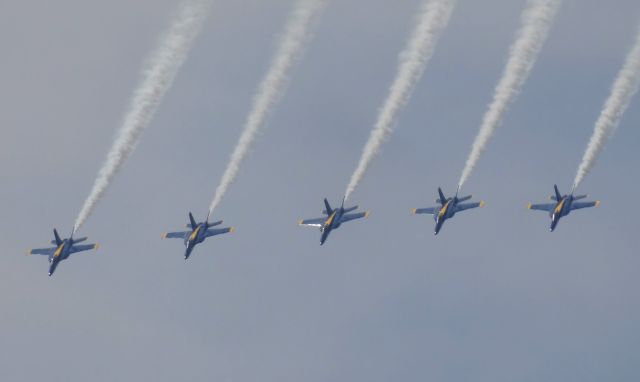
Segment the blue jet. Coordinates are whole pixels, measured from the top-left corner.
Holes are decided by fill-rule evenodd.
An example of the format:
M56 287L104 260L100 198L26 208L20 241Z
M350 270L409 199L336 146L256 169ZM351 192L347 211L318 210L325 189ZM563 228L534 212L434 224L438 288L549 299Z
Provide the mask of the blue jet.
M434 234L437 235L441 229L445 221L453 217L458 212L484 206L484 201L469 203L460 203L472 199L472 196L458 197L458 190L453 198L446 198L441 188L438 188L439 198L434 201L439 204L439 206L427 208L416 208L412 210L413 214L433 214L436 225L435 226Z
M344 208L344 197L340 208L332 209L327 199L325 197L324 202L326 208L322 213L327 216L319 218L301 220L297 223L302 226L307 226L320 228L321 234L320 245L323 245L332 230L339 228L341 224L353 220L363 218L367 218L369 214L369 211L356 213L349 213L358 209L358 206L354 206L349 208Z
M88 239L86 237L75 239L73 237L73 232L70 238L66 239L61 239L56 229L53 230L55 239L50 242L57 247L50 248L32 249L27 252L28 255L43 255L47 256L50 264L49 268L48 275L52 276L60 262L67 259L72 254L83 251L97 249L99 248L99 244L95 244L75 245Z
M554 231L560 219L565 216L570 214L571 211L578 209L593 207L597 207L600 205L600 201L590 202L574 202L577 200L583 199L587 197L587 195L574 195L574 190L568 195L562 195L559 190L556 184L554 186L555 195L550 196L550 200L556 201L555 203L543 204L528 204L528 209L548 212L551 219L550 232Z
M164 238L176 238L183 239L186 249L184 257L186 261L190 256L195 246L200 243L204 242L206 238L235 231L233 227L214 229L210 229L213 227L222 224L223 220L211 223L208 222L208 216L205 222L197 223L191 213L189 213L190 224L189 222L186 227L190 229L190 231L165 233L161 236Z

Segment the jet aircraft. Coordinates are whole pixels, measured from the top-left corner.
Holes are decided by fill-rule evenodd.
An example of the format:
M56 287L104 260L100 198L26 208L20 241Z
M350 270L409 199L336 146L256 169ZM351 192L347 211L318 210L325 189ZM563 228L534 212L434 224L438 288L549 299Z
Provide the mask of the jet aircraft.
M195 246L200 243L204 242L206 238L235 231L233 227L214 229L210 229L213 227L222 224L223 220L211 223L208 222L208 218L203 222L197 223L191 213L189 213L189 222L186 227L191 231L163 233L162 238L176 238L183 239L186 249L184 257L186 261L190 256Z
M436 225L435 226L434 234L437 235L441 229L445 221L453 217L457 213L465 210L484 206L484 201L469 203L460 203L472 199L472 196L458 197L458 190L453 198L446 198L441 188L438 188L439 198L434 201L439 204L439 206L427 208L416 208L412 210L413 214L433 214Z
M550 200L556 201L555 203L543 204L528 204L528 209L548 212L551 219L550 232L554 231L560 219L565 216L570 214L570 212L577 209L593 207L598 207L601 201L589 202L574 202L577 200L583 199L587 197L587 195L574 195L574 190L573 188L570 195L562 195L559 191L557 185L554 185L554 189L555 195L550 196Z
M363 218L367 218L369 214L369 211L356 213L349 213L358 209L358 205L348 208L344 208L344 197L340 208L334 209L331 207L327 199L325 197L324 202L326 209L322 212L326 217L302 220L297 223L302 226L320 227L321 234L320 245L323 245L332 230L339 228L341 224L353 220Z
M54 239L50 242L57 247L50 248L32 249L28 251L27 255L47 255L50 264L48 274L50 277L54 273L57 267L60 262L67 259L72 254L83 251L95 249L99 249L99 244L95 244L75 245L88 239L86 237L75 239L73 237L73 232L70 238L66 239L61 239L56 229L54 229Z

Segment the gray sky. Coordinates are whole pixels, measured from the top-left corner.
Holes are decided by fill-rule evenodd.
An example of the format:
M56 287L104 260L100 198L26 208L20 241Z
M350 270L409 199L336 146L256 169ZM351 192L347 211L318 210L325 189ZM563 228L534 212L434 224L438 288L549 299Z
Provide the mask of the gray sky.
M182 243L160 239L160 232L184 228L189 210L202 220L242 126L256 86L265 71L292 0L218 0L201 36L138 148L80 234L102 243L101 250L76 255L49 278L45 258L21 256L27 248L47 246L53 226L69 232L121 121L144 60L171 19L177 0L27 2L11 0L0 3L0 45L3 49L0 93L2 137L0 142L1 269L0 370L5 381L111 381L118 380L193 381L501 381L638 381L640 332L638 208L633 202L639 185L637 148L640 143L640 100L633 100L616 134L580 190L602 200L601 208L573 213L550 235L546 215L525 210L527 201L544 201L556 182L565 192L571 183L601 106L634 38L640 19L640 4L633 0L565 0L531 77L464 189L487 202L486 208L455 217L435 239L430 217L410 215L410 208L432 205L438 185L452 193L514 36L525 0L461 0L412 99L400 117L399 126L351 199L372 212L370 219L342 227L320 248L318 231L297 227L296 219L320 215L322 198L340 199L395 72L396 58L409 33L420 0L333 0L326 10L282 100L216 215L239 230L201 244L185 265Z

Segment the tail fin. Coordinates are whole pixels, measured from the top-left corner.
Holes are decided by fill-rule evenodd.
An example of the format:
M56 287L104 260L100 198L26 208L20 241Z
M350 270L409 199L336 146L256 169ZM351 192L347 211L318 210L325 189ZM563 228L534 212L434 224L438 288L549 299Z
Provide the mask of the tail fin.
M197 225L197 223L194 218L191 212L189 212L189 216L190 222L192 229L196 229L195 228Z
M554 183L554 187L555 195L557 199L557 201L560 201L562 198L561 192L560 194L558 187Z
M447 199L444 194L440 187L439 186L438 191L441 203L442 204L444 205L445 204Z
M54 230L53 230L56 243L58 246L62 244L62 241L56 229L54 227Z
M329 215L333 213L333 210L330 205L327 199L325 197L324 202L326 210Z
M213 227L219 225L223 223L223 221L221 220L218 221L210 223L207 223L207 228Z

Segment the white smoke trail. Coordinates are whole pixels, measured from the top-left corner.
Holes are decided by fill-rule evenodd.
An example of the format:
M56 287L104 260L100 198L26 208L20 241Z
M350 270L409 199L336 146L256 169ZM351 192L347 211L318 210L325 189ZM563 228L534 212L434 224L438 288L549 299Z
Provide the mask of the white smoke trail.
M93 187L76 220L74 228L74 233L82 226L93 211L95 207L106 191L114 177L134 150L143 132L149 125L163 97L171 86L180 67L184 62L192 44L201 29L209 9L209 2L205 0L190 0L183 3L176 18L165 35L161 38L159 45L151 56L141 82L134 94L131 103L117 136L95 181Z
M640 83L640 31L639 29L635 44L627 56L623 67L620 71L612 87L610 95L605 104L595 125L594 131L578 169L574 182L574 187L577 187L591 170L609 138L613 135L621 119L633 96L638 90Z
M415 27L405 49L400 55L396 76L389 90L388 96L379 112L377 120L362 153L359 163L350 180L345 193L345 199L349 198L362 179L369 166L379 151L381 146L393 131L395 127L397 114L408 101L412 94L416 84L422 76L425 67L432 55L437 41L442 31L446 27L455 4L455 0L426 0L420 10Z
M209 209L209 215L213 214L214 210L218 205L237 176L241 164L248 152L251 145L255 139L257 133L264 124L276 102L280 99L282 92L288 81L288 73L299 57L310 35L310 28L316 16L323 7L325 0L299 0L288 20L276 52L268 70L261 83L253 100L253 104L238 142L231 155L226 169L216 190Z
M485 150L489 140L495 132L508 108L518 95L532 68L546 39L556 13L560 4L560 0L530 0L522 16L522 25L516 40L511 47L508 60L502 76L495 89L493 99L484 115L481 126L473 144L458 184L459 188L465 183Z

